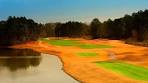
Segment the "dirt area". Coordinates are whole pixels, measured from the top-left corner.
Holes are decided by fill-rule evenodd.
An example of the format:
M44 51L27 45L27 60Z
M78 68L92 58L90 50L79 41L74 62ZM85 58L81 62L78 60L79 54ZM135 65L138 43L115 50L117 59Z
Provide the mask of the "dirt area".
M64 65L64 71L76 79L82 82L83 83L148 83L148 81L142 81L131 79L127 77L123 76L113 72L111 72L102 68L97 66L93 63L91 62L100 61L107 61L113 59L109 56L111 55L115 55L114 59L121 60L123 60L129 63L138 65L143 66L148 68L148 48L146 47L137 46L125 44L124 43L123 41L114 40L110 40L104 39L93 40L77 39L78 40L85 43L100 44L104 44L114 46L113 48L101 49L82 49L78 47L74 47L70 46L71 47L53 46L46 43L40 42L29 42L25 44L17 45L11 47L16 48L21 48L19 49L27 48L32 49L39 52L47 53L56 55L60 58ZM99 54L98 56L90 57L81 57L76 55L77 52L94 52Z

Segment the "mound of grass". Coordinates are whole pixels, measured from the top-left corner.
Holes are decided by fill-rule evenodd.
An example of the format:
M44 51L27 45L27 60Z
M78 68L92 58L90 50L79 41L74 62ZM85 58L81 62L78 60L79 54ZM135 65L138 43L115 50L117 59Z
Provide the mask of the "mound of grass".
M80 44L79 47L84 49L88 49L101 48L99 49L106 48L112 48L112 46L108 45L102 45L90 44Z
M97 53L85 52L80 52L82 53L77 53L77 55L85 57L88 57L97 56Z
M113 71L121 74L134 79L139 80L148 80L148 69L143 67L134 65L121 62L94 62L99 66L101 66L107 69L109 69Z

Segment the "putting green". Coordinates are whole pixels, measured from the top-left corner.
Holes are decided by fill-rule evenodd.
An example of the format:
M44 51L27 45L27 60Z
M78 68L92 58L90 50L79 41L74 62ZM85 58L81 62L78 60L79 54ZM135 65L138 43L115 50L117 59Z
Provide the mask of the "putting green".
M114 71L112 72L116 72L131 78L138 80L148 80L148 69L143 67L130 64L128 64L123 62L119 62L113 61L115 62L94 62L99 66L101 66L105 68Z
M99 49L106 48L111 48L114 46L106 45L102 45L92 44L88 44L82 43L76 40L50 40L46 38L43 38L39 40L42 41L49 43L47 44L49 44L57 46L75 46L79 47L83 49L88 49L101 48Z
M80 52L82 53L77 53L77 55L84 57L90 57L97 56L97 53L85 52Z

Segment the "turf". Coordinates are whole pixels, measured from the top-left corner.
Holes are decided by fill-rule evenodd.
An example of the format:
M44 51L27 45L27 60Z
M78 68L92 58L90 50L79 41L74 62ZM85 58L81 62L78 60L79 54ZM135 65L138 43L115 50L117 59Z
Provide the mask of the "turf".
M131 78L138 80L148 80L148 69L143 67L134 65L121 62L97 62L95 63L99 66L101 66L105 68L114 71L112 72L116 72Z
M102 45L90 44L80 44L79 47L85 49L90 49L101 48L99 49L106 48L112 48L112 46L106 45Z
M88 57L97 56L97 53L85 52L83 53L82 51L81 53L77 53L77 55L84 57Z
M39 39L42 41L47 42L49 42L47 43L52 45L59 46L75 46L79 47L83 49L90 49L101 48L99 49L106 48L112 48L112 46L108 45L102 45L92 44L88 44L82 43L76 40L50 40L46 38Z
M48 44L49 44L57 46L77 46L79 43L75 40L50 40L43 38L45 39L40 40L43 41L48 42Z

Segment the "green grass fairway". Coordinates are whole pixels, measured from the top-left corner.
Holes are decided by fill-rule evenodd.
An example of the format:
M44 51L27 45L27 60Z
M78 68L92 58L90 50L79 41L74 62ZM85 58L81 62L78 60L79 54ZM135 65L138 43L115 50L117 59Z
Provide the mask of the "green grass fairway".
M112 46L106 45L102 45L90 44L80 44L79 47L85 49L90 49L101 48L99 49L106 48L112 48Z
M97 53L84 52L84 54L82 51L81 53L77 53L77 55L84 57L90 57L97 56Z
M94 62L99 66L101 66L105 68L114 71L112 72L116 72L124 75L131 78L138 80L148 80L148 69L146 68L134 65L121 62Z
M101 48L99 49L106 48L112 48L113 46L106 45L102 45L90 44L84 44L76 40L50 40L46 38L42 38L42 39L39 40L42 41L49 43L47 44L49 44L57 46L75 46L79 47L83 49L88 49Z
M50 43L49 44L57 46L76 46L80 43L75 40L50 40L43 38L45 39L40 40L43 41Z

